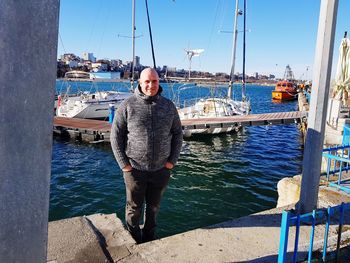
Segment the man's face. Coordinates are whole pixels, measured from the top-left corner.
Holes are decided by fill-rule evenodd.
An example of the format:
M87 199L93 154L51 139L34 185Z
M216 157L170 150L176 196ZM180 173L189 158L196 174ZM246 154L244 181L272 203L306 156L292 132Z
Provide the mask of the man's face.
M159 87L159 78L157 73L153 70L149 70L145 69L141 74L139 82L141 87L142 92L147 96L154 96L158 93Z

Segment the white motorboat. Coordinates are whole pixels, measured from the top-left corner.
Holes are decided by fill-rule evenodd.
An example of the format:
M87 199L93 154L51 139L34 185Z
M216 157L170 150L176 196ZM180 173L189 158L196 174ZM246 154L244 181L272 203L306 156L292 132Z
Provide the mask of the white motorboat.
M56 114L58 117L77 118L96 119L100 119L107 120L109 115L110 107L114 106L115 110L119 106L122 101L133 94L130 92L104 91L98 91L93 93L83 93L79 96L70 97L66 96L59 96L57 106L57 110Z

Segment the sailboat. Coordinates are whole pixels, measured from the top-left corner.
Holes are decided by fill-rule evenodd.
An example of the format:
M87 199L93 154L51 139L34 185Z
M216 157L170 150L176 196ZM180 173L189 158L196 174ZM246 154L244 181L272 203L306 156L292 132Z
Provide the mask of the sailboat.
M230 79L227 96L221 97L211 96L207 98L199 98L192 106L183 107L178 110L179 114L181 120L188 120L202 118L210 118L239 115L246 115L250 113L250 103L245 94L245 42L246 0L244 0L244 26L243 35L244 33L243 42L243 68L242 91L242 100L233 100L232 91L234 79L234 72L236 51L237 35L238 32L237 27L237 23L238 15L243 14L238 8L239 0L236 0L235 18L232 51L232 55ZM229 132L236 130L232 127L225 127L221 128L207 128L186 130L186 136L189 136L193 134L211 134Z

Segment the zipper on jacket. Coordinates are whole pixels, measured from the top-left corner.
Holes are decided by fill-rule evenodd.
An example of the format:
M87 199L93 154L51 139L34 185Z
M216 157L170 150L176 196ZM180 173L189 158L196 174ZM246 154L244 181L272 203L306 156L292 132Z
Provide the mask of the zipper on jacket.
M155 156L154 149L155 148L154 145L155 142L154 137L154 123L153 108L154 108L153 106L154 102L152 102L149 106L150 110L151 124L151 130L152 146L152 161L150 165L151 167L149 168L153 169L154 165L154 160Z

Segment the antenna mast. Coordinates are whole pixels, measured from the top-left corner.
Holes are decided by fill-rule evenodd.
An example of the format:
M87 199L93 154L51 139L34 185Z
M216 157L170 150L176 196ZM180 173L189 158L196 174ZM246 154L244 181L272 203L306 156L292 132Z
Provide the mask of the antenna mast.
M237 21L238 15L243 14L239 10L238 8L239 0L236 0L236 4L234 20L233 42L233 43L231 59L231 66L230 79L227 97L230 98L232 97L232 88L234 80L234 75L235 63L236 55L237 37L238 32L237 27Z
M136 31L135 22L135 0L132 0L132 68L131 85L131 89L134 90L134 77L135 59L135 29Z
M244 0L244 8L243 12L244 18L243 35L243 70L242 75L243 73L242 80L242 101L246 101L246 97L245 78L245 60L246 42L246 0Z

